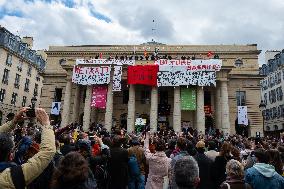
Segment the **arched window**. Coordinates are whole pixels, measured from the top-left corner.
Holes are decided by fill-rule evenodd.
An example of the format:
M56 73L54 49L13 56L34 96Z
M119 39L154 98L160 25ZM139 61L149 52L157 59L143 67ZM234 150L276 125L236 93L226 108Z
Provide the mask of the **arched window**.
M60 59L59 62L60 66L61 65L66 63L66 60L64 59Z
M235 60L235 65L236 67L240 67L244 64L243 63L242 59L239 58Z

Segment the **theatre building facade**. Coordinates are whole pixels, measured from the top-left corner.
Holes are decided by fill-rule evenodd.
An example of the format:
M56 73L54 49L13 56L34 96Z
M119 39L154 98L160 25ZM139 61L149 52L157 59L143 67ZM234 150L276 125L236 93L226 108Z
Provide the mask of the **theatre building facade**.
M255 136L256 132L262 133L263 129L261 113L259 109L260 97L260 87L259 82L261 78L259 74L258 59L259 52L256 45L166 45L152 42L139 45L97 45L75 46L50 46L47 52L47 64L44 75L44 82L41 100L41 106L51 112L52 119L61 121L61 127L73 122L81 123L86 131L92 123L98 123L103 125L109 130L113 127L123 127L131 132L142 126L149 126L152 131L168 127L178 131L189 127L196 128L199 132L204 133L215 128L228 134L240 133ZM237 107L245 107L246 111L240 114ZM60 109L59 113L54 110L55 106Z

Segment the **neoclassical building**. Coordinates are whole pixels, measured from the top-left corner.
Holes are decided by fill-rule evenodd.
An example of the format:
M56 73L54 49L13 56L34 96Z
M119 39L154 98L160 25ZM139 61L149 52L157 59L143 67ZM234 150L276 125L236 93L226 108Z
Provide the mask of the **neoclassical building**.
M113 126L117 126L126 127L128 131L133 131L136 118L145 118L153 131L160 127L171 127L178 132L183 127L191 126L198 129L202 134L208 128L212 126L227 133L233 134L240 126L237 121L237 106L247 106L248 114L249 124L246 128L250 135L255 136L256 132L263 132L262 117L259 109L260 99L260 87L259 82L262 77L259 75L258 56L260 52L255 44L247 45L167 45L154 42L150 42L139 45L93 45L71 46L50 46L47 55L47 65L44 74L44 82L41 99L41 106L49 111L53 102L61 102L61 110L59 116L53 116L53 119L61 121L62 126L72 122L79 122L83 124L83 128L87 130L90 124L94 122L103 124L108 130ZM92 85L80 85L72 82L72 77L73 69L77 59L135 59L135 65L150 65L154 64L154 60L150 60L153 53L159 57L171 59L196 59L207 59L208 52L212 53L214 57L222 60L222 66L221 70L216 72L216 86L198 86L154 87L142 85L127 85L127 71L128 65L123 65L122 72L121 91L112 91L112 82L108 85L106 109L91 108L92 89ZM181 109L181 91L186 87L193 88L196 92L196 109L191 111Z
M0 83L0 124L5 122L6 116L10 113L15 113L22 107L31 105L31 98L36 97L38 101L37 104L39 104L43 79L42 74L46 64L45 58L46 54L42 51L37 51L32 49L33 43L33 37L25 37L21 38L18 36L12 33L5 28L0 26L0 76L2 80Z

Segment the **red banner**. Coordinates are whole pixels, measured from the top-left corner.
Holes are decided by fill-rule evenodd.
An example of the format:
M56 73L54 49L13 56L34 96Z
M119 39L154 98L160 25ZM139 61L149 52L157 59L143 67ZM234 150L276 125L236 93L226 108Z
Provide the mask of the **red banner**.
M157 86L157 77L158 69L159 69L158 65L137 65L135 66L128 66L127 80L128 84L140 84L144 85Z
M92 92L92 98L91 107L99 108L104 109L106 108L107 92L107 86L94 86Z

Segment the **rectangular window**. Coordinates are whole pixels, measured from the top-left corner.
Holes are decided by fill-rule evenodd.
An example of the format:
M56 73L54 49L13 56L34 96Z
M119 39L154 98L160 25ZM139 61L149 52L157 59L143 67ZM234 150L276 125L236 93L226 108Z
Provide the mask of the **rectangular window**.
M34 95L35 97L38 96L38 84L36 82L34 89Z
M123 90L123 104L128 104L129 96L129 90Z
M61 102L62 94L62 88L55 88L54 98L54 102Z
M3 79L2 77L2 82L3 84L7 84L8 86L9 72L11 70L9 70L5 68L4 70Z
M150 104L150 91L141 91L141 104Z
M14 86L15 86L15 88L19 89L20 75L18 74L16 74Z
M23 65L23 61L24 60L20 59L18 64L17 67L18 71L21 72L22 70Z
M246 92L244 91L238 91L236 92L237 106L245 106L246 104Z
M16 104L18 94L17 93L13 93L12 95L11 104L14 105Z
M27 77L26 79L25 85L24 90L24 91L29 92L29 85L30 81Z
M7 54L6 65L11 66L12 64L12 54Z
M29 76L31 76L32 69L32 65L29 64L27 74Z
M5 98L6 92L6 90L5 89L1 89L0 94L0 102L3 102Z
M27 97L25 96L23 96L22 105L22 107L26 107Z
M36 77L36 81L40 81L40 76L38 74Z

